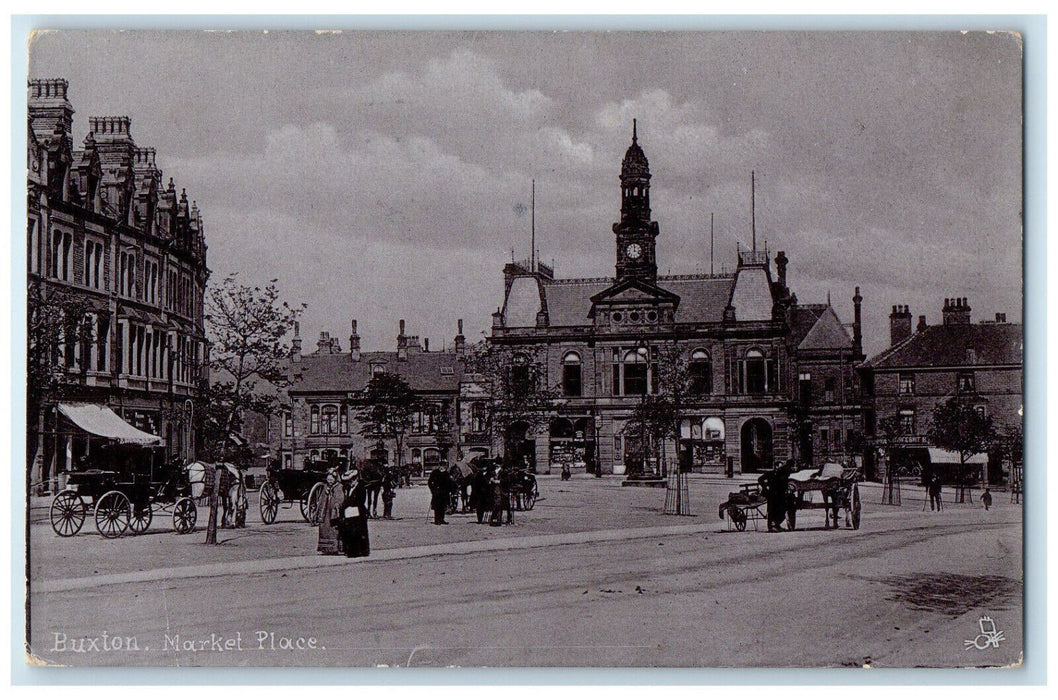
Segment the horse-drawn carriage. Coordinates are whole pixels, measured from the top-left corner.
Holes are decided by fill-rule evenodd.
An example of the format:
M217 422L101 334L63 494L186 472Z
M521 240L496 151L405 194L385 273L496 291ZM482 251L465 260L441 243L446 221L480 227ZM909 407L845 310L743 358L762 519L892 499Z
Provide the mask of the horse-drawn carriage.
M128 531L137 534L146 531L152 522L155 511L171 512L173 528L179 535L194 531L197 512L186 470L178 464L162 462L151 450L135 456L111 454L111 460L101 459L96 462L110 468L84 468L66 473L66 486L54 498L49 511L51 526L58 536L69 537L79 533L91 510L97 531L106 538L116 538Z
M520 469L511 473L508 487L514 510L532 510L539 496L539 489L535 475L527 469Z
M798 510L822 509L825 515L825 528L839 528L838 512L844 509L846 526L858 530L861 521L862 505L858 485L860 474L858 468L829 463L818 469L804 469L788 474L784 503L787 527L795 530ZM774 472L768 472L760 477L757 484L746 484L737 492L730 493L728 500L719 505L719 518L728 518L737 531L744 531L749 520L766 519L767 500L765 490Z
M304 469L288 469L269 466L266 479L260 488L260 514L264 524L271 524L276 521L278 510L281 505L287 508L293 507L293 503L298 503L302 518L310 524L317 525L319 516L319 504L326 488L326 476L330 466L322 462L307 462Z

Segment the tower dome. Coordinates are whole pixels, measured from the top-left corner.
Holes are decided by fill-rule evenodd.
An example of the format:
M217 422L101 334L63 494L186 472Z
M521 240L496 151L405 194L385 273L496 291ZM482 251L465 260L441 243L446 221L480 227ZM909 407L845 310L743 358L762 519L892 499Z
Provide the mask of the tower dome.
M627 150L622 162L621 177L622 180L631 179L650 179L649 164L644 152L637 142L637 131L636 120L633 120L633 137L632 142Z

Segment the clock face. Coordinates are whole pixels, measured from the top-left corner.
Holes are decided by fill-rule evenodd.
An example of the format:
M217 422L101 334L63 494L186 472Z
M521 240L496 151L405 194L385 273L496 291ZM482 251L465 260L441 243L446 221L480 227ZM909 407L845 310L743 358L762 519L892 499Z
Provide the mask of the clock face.
M638 260L641 256L643 251L641 246L637 243L633 243L628 245L626 249L626 253L629 258L633 260Z

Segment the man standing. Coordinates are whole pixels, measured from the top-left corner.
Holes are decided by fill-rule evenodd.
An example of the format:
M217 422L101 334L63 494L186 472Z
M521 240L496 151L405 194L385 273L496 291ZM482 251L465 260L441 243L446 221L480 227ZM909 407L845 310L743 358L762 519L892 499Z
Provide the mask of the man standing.
M938 511L942 510L942 481L939 474L935 470L930 476L927 488L930 504L930 509Z
M787 500L787 493L789 486L789 477L792 471L792 460L761 476L760 481L767 504L768 532L782 532L782 523L786 516Z
M431 493L431 507L434 512L434 524L448 524L444 517L450 501L451 495L454 489L454 484L448 472L438 464L431 472L428 479L428 486Z
M482 525L486 513L491 510L491 491L489 482L491 466L488 462L483 460L476 464L474 474L472 478L472 487L471 498L477 517L477 522Z
M384 507L383 519L393 519L393 505L395 498L395 491L398 484L398 477L394 469L385 468L383 475L382 492L381 496Z

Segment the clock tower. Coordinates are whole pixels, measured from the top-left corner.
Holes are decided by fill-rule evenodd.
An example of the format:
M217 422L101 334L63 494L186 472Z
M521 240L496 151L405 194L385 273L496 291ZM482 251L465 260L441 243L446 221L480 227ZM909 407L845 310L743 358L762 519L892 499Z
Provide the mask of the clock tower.
M655 240L659 232L658 223L651 220L649 192L651 176L647 159L637 140L637 121L633 119L633 140L624 157L620 176L622 201L620 222L613 224L617 247L616 270L618 281L632 278L655 282L657 275L655 251Z

